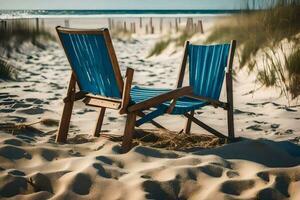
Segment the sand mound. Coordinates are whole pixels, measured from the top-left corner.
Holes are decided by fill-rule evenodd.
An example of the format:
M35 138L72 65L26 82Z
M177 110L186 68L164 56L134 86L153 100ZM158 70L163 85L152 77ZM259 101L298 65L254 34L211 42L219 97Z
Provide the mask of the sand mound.
M50 141L44 143L22 139L21 134L13 135L2 132L0 144L0 197L11 199L256 199L298 199L300 195L299 191L300 181L300 147L288 142L274 142L267 140L244 140L217 148L207 149L190 152L171 151L138 145L126 154L120 154L120 145L105 138L90 140L86 138L87 143L77 144L73 139L73 144L58 145Z

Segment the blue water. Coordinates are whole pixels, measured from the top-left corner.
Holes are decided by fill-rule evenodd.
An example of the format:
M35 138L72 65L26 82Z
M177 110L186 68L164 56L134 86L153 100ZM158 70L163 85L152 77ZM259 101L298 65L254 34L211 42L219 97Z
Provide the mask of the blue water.
M27 18L46 17L44 18L53 17L84 17L88 16L91 17L95 17L100 16L98 17L117 16L124 16L122 15L131 16L140 16L149 15L153 16L158 15L168 16L181 15L187 16L192 15L190 16L199 15L220 15L236 13L240 12L240 10L0 10L0 18Z

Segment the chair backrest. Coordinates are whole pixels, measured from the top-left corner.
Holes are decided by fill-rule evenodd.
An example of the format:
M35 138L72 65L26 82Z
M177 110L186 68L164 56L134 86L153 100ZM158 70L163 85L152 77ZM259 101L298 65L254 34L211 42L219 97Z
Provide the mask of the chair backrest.
M80 29L74 29L58 27L56 29L65 52L77 80L77 82L81 91L112 98L120 98L122 87L120 81L122 80L119 68L112 45L108 30L109 29L94 29L90 30Z
M188 48L189 65L189 84L193 87L193 91L195 95L203 96L218 100L220 96L221 91L225 73L225 69L227 65L230 49L230 44L204 45L195 45L189 44L187 48Z

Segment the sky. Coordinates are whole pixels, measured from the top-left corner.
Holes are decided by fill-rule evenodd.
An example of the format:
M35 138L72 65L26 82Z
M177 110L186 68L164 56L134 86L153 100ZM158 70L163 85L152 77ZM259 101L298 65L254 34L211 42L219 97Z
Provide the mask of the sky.
M239 9L245 0L0 0L0 10L3 9Z

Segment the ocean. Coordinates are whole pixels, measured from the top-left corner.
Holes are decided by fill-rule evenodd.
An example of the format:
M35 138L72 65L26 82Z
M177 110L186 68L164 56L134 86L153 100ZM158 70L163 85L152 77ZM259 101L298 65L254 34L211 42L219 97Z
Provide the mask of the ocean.
M69 17L67 18L86 17L124 17L122 16L131 17L153 17L157 16L162 17L162 16L167 17L182 16L180 17L191 16L203 16L222 15L226 15L240 12L240 10L0 10L0 19L24 18L61 18Z

